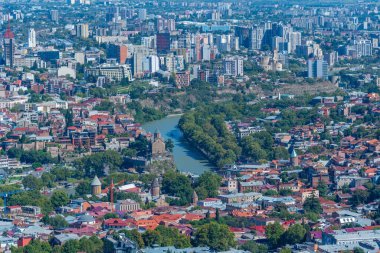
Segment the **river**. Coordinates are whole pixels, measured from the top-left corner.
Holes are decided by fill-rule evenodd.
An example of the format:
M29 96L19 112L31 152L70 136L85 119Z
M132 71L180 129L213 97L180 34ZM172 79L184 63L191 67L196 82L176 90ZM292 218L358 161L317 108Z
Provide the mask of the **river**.
M153 133L158 129L165 140L171 138L174 144L173 155L175 164L178 170L184 172L189 172L193 174L200 175L205 171L210 170L214 167L206 159L203 154L189 144L183 137L182 133L177 126L181 115L172 115L174 116L169 116L160 120L149 122L142 126L145 131Z

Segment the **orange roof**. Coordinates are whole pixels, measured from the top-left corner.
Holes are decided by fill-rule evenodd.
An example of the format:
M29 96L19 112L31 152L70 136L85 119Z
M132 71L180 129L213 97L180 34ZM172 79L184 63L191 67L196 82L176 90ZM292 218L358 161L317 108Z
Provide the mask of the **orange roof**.
M204 217L203 215L193 214L189 213L187 214L182 218L189 221L194 221L203 219Z
M181 214L164 214L160 215L156 215L151 218L153 219L158 223L162 222L163 221L175 222L182 218L184 216Z
M134 224L138 227L142 227L148 229L154 229L159 225L155 220L151 219L143 219L135 221L134 220Z
M377 168L370 168L366 170L365 171L366 174L375 173L377 172Z
M23 247L26 246L32 241L32 237L22 237L21 239L20 237L17 243L18 248L19 247Z

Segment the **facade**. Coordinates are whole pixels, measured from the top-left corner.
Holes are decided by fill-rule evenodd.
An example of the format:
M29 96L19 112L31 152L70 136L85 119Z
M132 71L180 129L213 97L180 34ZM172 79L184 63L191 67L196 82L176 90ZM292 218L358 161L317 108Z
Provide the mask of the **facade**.
M125 45L109 44L107 50L107 58L114 58L120 64L125 64L128 57L128 47Z
M29 28L28 37L28 46L29 48L33 48L37 46L36 35L36 33L34 29L32 27L30 30Z
M177 72L175 76L176 78L176 83L177 87L185 87L190 85L190 73L186 71L184 72Z
M78 24L75 26L76 32L76 36L81 38L85 39L89 37L89 28L88 24Z
M86 75L98 77L99 76L105 76L110 79L120 81L124 79L126 79L129 81L133 80L132 79L132 74L131 70L130 65L127 64L117 65L104 64L96 67L86 69Z
M259 50L261 49L263 45L264 33L264 29L259 27L254 27L251 32L250 42L250 49L255 50Z
M166 150L165 143L161 135L157 130L154 134L154 138L151 147L152 156L162 155L166 153Z
M218 198L222 200L223 203L228 203L226 204L232 203L236 203L253 202L262 197L262 194L260 193L254 192L251 192L247 193L239 193L224 195L219 195Z
M234 77L243 76L243 59L238 57L231 57L233 58L228 58L223 61L223 71L225 75Z
M4 50L3 55L4 61L6 66L12 67L14 66L15 52L15 42L14 35L9 26L8 27L3 38L3 46Z
M357 54L357 57L368 56L372 56L372 42L369 40L358 40L360 41L355 41L355 46Z
M141 209L139 203L135 201L130 199L125 199L127 200L121 200L117 202L116 207L116 211L125 212L129 212L139 210Z
M53 22L58 23L59 21L59 14L58 10L51 10L50 13L50 17Z
M308 78L320 78L326 80L328 79L328 65L326 61L322 60L314 60L310 59L309 61L308 59Z
M138 18L141 20L146 20L147 16L147 10L145 9L139 9L138 12Z
M166 54L170 52L170 33L158 33L156 36L156 45L157 53L160 54Z
M136 77L140 77L144 75L144 68L143 64L145 59L150 55L151 55L151 50L148 48L144 46L134 46L133 49L133 76Z
M380 231L378 230L370 230L358 231L350 233L348 233L344 230L336 230L331 234L323 232L322 237L322 243L328 245L335 245L333 244L340 245L347 245L366 242L371 242L379 239L380 237Z
M289 45L290 51L291 53L292 51L292 53L296 51L297 46L301 45L302 41L301 40L302 37L300 32L291 32L289 35L289 41L290 47Z

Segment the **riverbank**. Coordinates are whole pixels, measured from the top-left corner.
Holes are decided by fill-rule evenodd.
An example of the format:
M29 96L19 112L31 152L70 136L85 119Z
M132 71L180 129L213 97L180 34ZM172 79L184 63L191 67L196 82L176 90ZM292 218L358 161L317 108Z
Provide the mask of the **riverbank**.
M149 122L142 125L142 128L147 131L152 133L158 129L165 140L172 139L174 145L173 154L174 162L176 166L179 171L199 175L206 171L215 169L214 167L206 158L201 152L184 139L183 135L181 131L177 126L182 114L172 114L162 119L154 121Z

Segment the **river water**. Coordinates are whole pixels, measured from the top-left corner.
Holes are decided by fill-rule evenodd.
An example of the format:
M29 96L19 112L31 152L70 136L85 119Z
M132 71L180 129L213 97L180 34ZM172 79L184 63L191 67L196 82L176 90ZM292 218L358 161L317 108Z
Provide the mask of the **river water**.
M203 154L190 145L183 137L182 133L177 126L181 115L175 115L173 116L169 116L160 120L154 121L147 123L142 126L145 131L153 133L158 129L165 140L169 138L173 141L174 145L173 154L175 164L178 170L184 172L189 172L193 174L200 175L205 171L210 170L214 167L206 159Z

